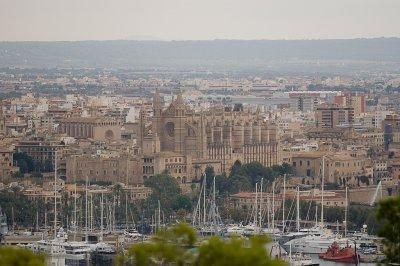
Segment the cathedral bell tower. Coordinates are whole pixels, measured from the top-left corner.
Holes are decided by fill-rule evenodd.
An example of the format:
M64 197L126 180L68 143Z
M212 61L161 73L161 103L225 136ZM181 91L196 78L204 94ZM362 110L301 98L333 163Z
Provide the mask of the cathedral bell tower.
M183 153L184 149L185 141L185 119L186 113L185 115L186 110L185 101L184 103L182 92L178 93L177 98L174 103L175 109L175 115L174 119L175 129L175 152L179 153Z

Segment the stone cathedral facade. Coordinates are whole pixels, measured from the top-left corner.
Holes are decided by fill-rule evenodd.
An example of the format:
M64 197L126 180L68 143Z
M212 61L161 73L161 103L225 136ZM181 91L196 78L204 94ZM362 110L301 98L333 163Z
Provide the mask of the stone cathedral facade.
M198 176L197 170L203 171L209 165L213 166L216 173L225 172L229 173L231 167L237 159L242 163L247 163L255 161L259 162L265 166L270 166L281 163L279 156L279 142L275 125L265 121L259 110L253 112L241 110L234 111L221 107L199 112L195 112L186 105L180 93L168 107L164 108L160 95L156 92L153 99L153 116L148 118L144 110L140 112L138 139L138 143L143 155L143 173L145 178L149 175L160 173L165 169L183 182L189 182L193 176Z

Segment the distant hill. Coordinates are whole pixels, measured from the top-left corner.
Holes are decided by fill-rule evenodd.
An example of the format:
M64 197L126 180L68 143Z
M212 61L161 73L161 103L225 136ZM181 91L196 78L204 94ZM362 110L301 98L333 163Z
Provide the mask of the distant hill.
M236 40L189 41L133 41L129 40L107 41L51 42L0 42L0 67L52 68L56 67L63 68L101 67L114 68L133 68L140 69L153 68L242 70L269 69L275 71L319 71L332 69L341 71L370 69L383 70L398 70L400 61L400 38L375 38L373 39L330 40L257 40L246 41Z

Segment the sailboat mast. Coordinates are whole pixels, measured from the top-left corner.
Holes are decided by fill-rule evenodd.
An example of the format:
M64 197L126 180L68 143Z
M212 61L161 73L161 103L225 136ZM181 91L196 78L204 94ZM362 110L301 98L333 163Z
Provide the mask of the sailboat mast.
M217 215L216 198L216 187L215 176L214 174L213 181L213 220L214 230L214 234L217 234L218 232L217 223L218 223L217 219Z
M206 222L206 175L204 172L203 185L203 226L205 226Z
M286 225L285 218L285 205L286 189L286 174L284 174L283 181L283 194L282 211L282 231L284 234L285 230L285 223Z
M126 192L125 197L125 230L128 230L128 197Z
M75 183L74 198L74 218L75 232L77 228L77 187Z
M100 225L101 237L101 241L103 238L103 220L104 212L103 208L104 210L103 202L104 198L104 194L102 191L101 196L101 205L100 203L101 209L101 218Z
M259 227L262 228L262 211L263 195L263 178L261 179L260 192L260 196L259 217Z
M86 174L85 191L85 240L87 243L88 239L88 177Z
M267 220L268 228L271 228L270 219L270 199L268 193L267 196Z
M299 187L297 187L296 204L297 208L296 223L296 228L299 233L300 230L300 209L299 192Z
M348 208L348 187L346 186L345 194L346 196L346 200L345 205L346 203L345 214L345 223L344 234L346 238L347 236L347 224Z
M12 210L12 230L14 233L15 228L15 224L14 209L12 205L11 209L12 207L11 212Z
M158 223L157 221L158 225L158 230L160 228L161 220L161 210L160 201L158 201Z
M38 210L36 213L36 230L38 233L39 229L39 219Z
M57 234L57 149L55 152L55 158L54 175L54 238L56 238Z
M215 205L216 202L216 188L215 175L213 178L213 201Z
M322 191L321 196L321 227L324 227L324 188L325 170L325 156L323 156L322 159L322 174L321 191Z
M45 226L45 232L47 236L47 210L45 206L45 215L44 220L45 218L45 223L44 228Z
M271 216L272 220L272 229L275 229L275 220L274 222L275 218L275 181L273 181L272 186L273 184L272 191L272 218Z
M255 206L254 204L255 208L254 219L254 223L255 227L257 225L257 221L258 207L258 183L256 183L255 192Z
M92 216L94 216L93 209L93 195L91 192L90 197L90 231L93 231L93 221L94 217Z

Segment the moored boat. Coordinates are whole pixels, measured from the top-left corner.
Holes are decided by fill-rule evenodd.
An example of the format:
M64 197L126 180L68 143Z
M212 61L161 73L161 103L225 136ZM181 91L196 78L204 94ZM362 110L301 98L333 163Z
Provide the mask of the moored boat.
M356 248L354 248L348 245L346 247L342 248L341 248L337 242L334 242L328 249L325 253L323 253L319 254L319 258L325 260L338 262L349 263L358 263L359 261L359 256L357 253Z

